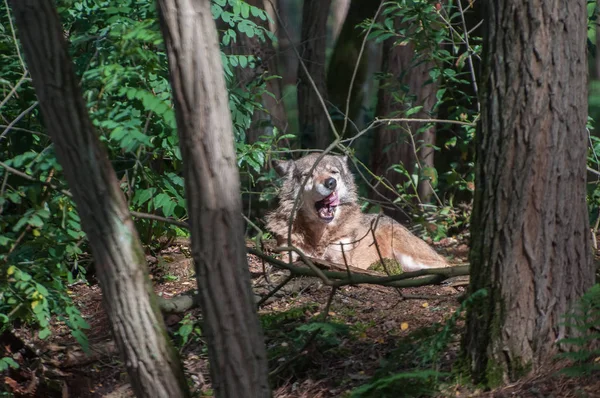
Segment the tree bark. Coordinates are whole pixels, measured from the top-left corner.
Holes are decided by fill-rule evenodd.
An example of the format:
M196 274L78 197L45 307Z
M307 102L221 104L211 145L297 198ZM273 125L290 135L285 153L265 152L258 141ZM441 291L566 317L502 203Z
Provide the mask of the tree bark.
M597 0L595 14L596 12L595 31L595 44L594 69L594 74L593 78L596 80L600 80L600 48L599 50L600 44L600 0Z
M283 101L281 78L269 79L265 84L267 91L274 95L263 94L261 99L263 105L267 112L259 111L254 111L251 129L246 132L248 144L255 142L263 135L268 135L272 133L272 126L277 128L281 133L287 129L287 119ZM249 37L243 33L238 33L239 44L232 49L234 54L241 55L251 55L257 58L257 67L253 69L238 67L238 77L240 81L240 86L244 87L265 72L265 77L279 75L278 70L276 52L269 38L262 42L258 36ZM269 21L264 21L257 17L250 16L250 20L269 31ZM265 8L263 0L247 0L247 4L263 9Z
M314 81L319 93L327 102L327 95L325 65L327 21L331 0L304 0L302 19L301 44L299 54L306 66L308 73ZM323 149L330 144L329 126L327 118L327 112L323 109L319 98L301 65L298 69L298 103L300 138L302 148L316 148Z
M133 388L138 397L184 397L189 396L180 361L168 338L149 278L144 253L115 173L90 121L69 56L58 16L51 0L21 0L12 2L17 27L47 129L54 143L58 159L63 169L93 252L97 273L103 292L103 300L117 345L122 356Z
M335 44L344 25L344 21L345 21L348 14L348 10L350 6L351 0L332 0L331 9L332 7L331 13L332 17L331 26L331 33L328 38L328 47L334 47Z
M276 0L276 12L280 15L276 20L276 32L278 40L278 49L277 53L282 79L282 86L285 87L289 85L296 85L298 73L298 60L292 48L297 46L300 39L301 11L302 4L298 1L280 0Z
M193 254L208 345L212 383L216 397L270 397L265 346L250 286L250 276L247 264L242 220L238 170L236 166L232 126L215 25L208 0L158 0L159 11L167 52L183 161Z
M559 347L555 343L571 331L561 321L561 317L594 281L586 200L586 131L587 99L586 2L582 0L564 2L556 0L531 1L501 0L493 4L487 2L487 27L484 37L483 74L480 86L482 111L477 140L476 190L472 217L471 292L487 289L487 297L473 306L468 313L463 347L475 381L493 385L513 380L537 369L553 357Z
M336 116L334 119L336 127L340 133L343 127L349 90L355 68L358 62L358 67L350 95L350 102L347 116L352 123L347 124L346 130L351 132L350 136L359 132L353 128L353 123L360 129L362 124L358 118L365 100L365 85L373 85L375 80L368 78L369 60L368 53L370 49L366 46L361 58L358 58L364 37L356 26L367 18L373 18L382 0L352 0L334 48L328 68L327 81L327 88L328 98L333 106L331 113Z
M388 77L381 81L376 112L379 117L403 117L406 110L415 106L424 106L419 112L411 116L415 118L431 118L436 101L437 82L427 82L430 78L429 73L433 67L433 63L418 59L412 44L401 46L394 46L394 38L384 41L383 52L382 70ZM371 169L376 175L385 177L394 188L407 182L407 177L388 168L395 164L402 164L411 175L415 172L417 159L423 170L434 166L434 151L431 145L435 144L435 126L418 133L419 129L423 127L423 123L404 123L396 126L381 125L374 132L373 149L371 153ZM423 202L427 202L432 192L430 182L420 181L415 192ZM386 210L388 215L398 220L407 221L406 213L398 208ZM398 198L398 194L382 187L379 192L392 201ZM409 87L402 100L398 102L397 95L405 90L403 87ZM376 193L371 193L371 197L377 198ZM410 134L415 142L414 147Z

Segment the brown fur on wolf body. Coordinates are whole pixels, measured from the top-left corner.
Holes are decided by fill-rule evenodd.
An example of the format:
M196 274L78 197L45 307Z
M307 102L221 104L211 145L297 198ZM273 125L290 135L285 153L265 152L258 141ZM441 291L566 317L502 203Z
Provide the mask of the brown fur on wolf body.
M308 176L310 170L320 154L311 154L295 161L275 161L275 167L284 180L279 196L279 207L267 215L267 227L276 237L278 245L285 246L288 241L288 223L296 196L300 195L291 232L291 244L308 256L365 269L384 258L395 259L405 272L425 268L445 267L449 264L426 243L414 235L403 226L387 216L362 213L358 204L356 189L353 177L348 167L346 157L326 155L315 168L302 191L300 190L303 179ZM324 220L319 214L316 208L316 203L332 196L334 191L340 203L333 210L333 221ZM336 180L335 188L327 190L327 180L332 178ZM377 245L373 240L373 229Z

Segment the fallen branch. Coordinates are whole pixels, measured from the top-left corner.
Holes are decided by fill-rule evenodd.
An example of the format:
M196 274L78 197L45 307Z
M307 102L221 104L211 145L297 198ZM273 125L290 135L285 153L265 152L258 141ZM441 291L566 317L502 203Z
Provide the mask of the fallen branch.
M396 287L416 287L437 284L451 277L469 275L469 266L457 266L455 267L438 268L424 269L386 277L354 272L320 271L334 287L339 287L347 285L368 284ZM248 253L253 254L279 268L285 269L289 271L295 276L299 276L320 277L313 270L304 266L302 262L297 262L289 264L274 258L256 249L248 248ZM339 265L341 268L346 266Z

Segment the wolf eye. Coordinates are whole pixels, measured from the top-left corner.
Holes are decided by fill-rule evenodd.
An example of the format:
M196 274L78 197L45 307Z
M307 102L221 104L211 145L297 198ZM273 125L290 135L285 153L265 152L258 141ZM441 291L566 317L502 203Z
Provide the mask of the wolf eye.
M336 169L333 169L329 171L333 174L339 174L340 172L340 171Z

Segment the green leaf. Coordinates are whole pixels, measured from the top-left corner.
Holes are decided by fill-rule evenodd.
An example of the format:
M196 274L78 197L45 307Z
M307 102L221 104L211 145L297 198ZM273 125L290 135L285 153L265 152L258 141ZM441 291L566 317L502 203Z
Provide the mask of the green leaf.
M240 12L242 17L246 19L249 18L250 11L250 7L247 3L243 2L241 4L241 8Z
M44 225L44 221L36 214L35 214L31 216L28 221L29 225L33 226L38 228L43 226Z
M214 2L211 6L211 11L212 15L215 20L219 18L220 17L222 12L223 12L223 8L217 4L214 4Z
M0 358L0 371L4 371L8 369L8 367L10 367L14 369L18 369L19 365L13 358L9 357L2 357L4 358Z
M90 352L89 347L89 342L87 337L84 332L78 329L70 330L72 335L77 341L81 346L83 350L86 354Z
M423 106L415 106L415 107L408 109L405 114L406 116L410 116L416 113L417 113L423 109Z
M51 332L49 328L42 328L38 333L38 337L43 340L50 336L51 334Z
M136 190L133 200L133 202L139 206L141 206L144 204L153 197L156 191L156 188L150 188L146 189Z

